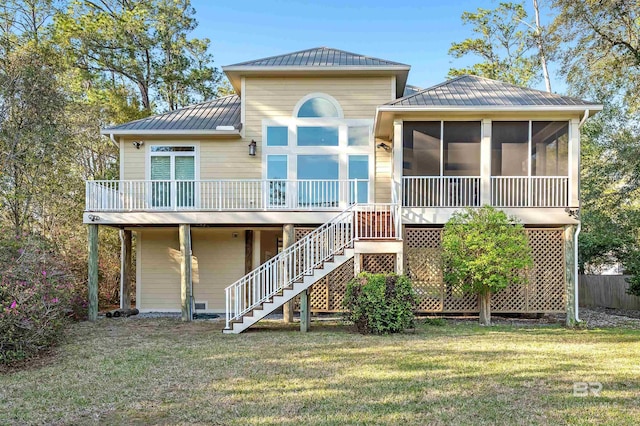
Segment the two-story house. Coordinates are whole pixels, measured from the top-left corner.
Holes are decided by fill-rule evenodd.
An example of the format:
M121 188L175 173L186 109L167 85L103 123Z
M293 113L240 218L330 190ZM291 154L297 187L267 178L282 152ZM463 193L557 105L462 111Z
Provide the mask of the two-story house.
M120 149L120 181L87 181L84 221L89 227L90 295L93 317L97 308L97 226L121 228L123 305L127 308L132 266L131 239L135 233L136 306L142 311L181 311L187 321L195 311L225 313L228 332L240 332L283 305L286 318L298 308L305 328L311 311L340 311L346 283L359 271L408 273L420 298L420 312L478 312L477 298L443 282L440 248L441 229L457 208L495 205L525 223L535 263L528 286L514 286L492 297L492 312L527 313L566 313L569 322L576 317L576 246L579 200L580 125L602 105L473 76L462 76L423 90L407 85L408 65L323 47L222 67L237 94L102 130Z

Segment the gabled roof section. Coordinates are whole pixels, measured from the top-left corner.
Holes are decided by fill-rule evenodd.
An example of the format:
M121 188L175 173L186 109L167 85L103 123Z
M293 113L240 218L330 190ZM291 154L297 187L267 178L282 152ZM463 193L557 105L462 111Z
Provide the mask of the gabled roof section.
M300 51L243 62L223 67L223 69L234 67L364 67L401 67L405 68L410 66L405 64L367 56L328 47L318 47Z
M470 75L463 75L388 103L385 105L403 107L449 107L587 107L591 106L601 109L601 105L591 102L578 99L514 85L482 77Z
M122 135L163 134L229 134L234 135L239 133L241 118L241 104L240 97L236 95L230 95L224 97L161 114L102 129L101 134ZM233 130L227 128L219 130L219 126L232 126Z

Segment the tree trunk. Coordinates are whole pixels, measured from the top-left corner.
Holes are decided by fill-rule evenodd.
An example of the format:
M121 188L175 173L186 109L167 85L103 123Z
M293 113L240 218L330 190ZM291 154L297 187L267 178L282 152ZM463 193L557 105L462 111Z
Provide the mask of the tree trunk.
M540 24L539 9L538 0L533 0L534 11L535 13L536 29L535 34L536 42L539 52L541 65L545 82L546 90L547 92L551 93L551 86L550 77L547 65L546 59L545 48L544 43L542 39L542 28Z
M478 295L478 301L480 310L479 313L479 323L484 326L491 326L491 315L490 310L491 292L486 292L488 293Z

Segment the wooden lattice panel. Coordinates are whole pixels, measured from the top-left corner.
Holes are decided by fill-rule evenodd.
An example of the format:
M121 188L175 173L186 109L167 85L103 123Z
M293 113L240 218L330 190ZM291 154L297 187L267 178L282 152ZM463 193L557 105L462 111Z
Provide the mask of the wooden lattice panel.
M441 236L442 228L405 228L405 243L408 248L440 248L441 244Z
M396 254L361 254L361 271L365 272L374 273L394 273L396 269Z
M352 280L355 276L354 269L354 260L350 259L331 273L325 279L328 284L329 293L328 294L328 311L332 311L334 312L343 310L342 302L343 302L348 282Z
M421 248L409 247L405 249L406 263L407 265L405 271L407 275L411 280L415 291L418 297L418 303L417 310L425 312L442 311L443 307L442 292L442 282L443 284L441 250L438 248Z
M519 312L522 313L527 312L527 303L528 285L512 285L491 296L491 311L497 313L515 313Z
M310 310L313 312L334 312L343 310L342 305L347 284L354 276L354 260L350 259L331 273L326 277L321 279L310 287ZM295 228L295 237L296 241L303 238L313 230L313 228ZM294 299L294 309L299 310L299 296Z
M564 312L566 306L563 229L526 229L532 252L534 265L529 272L529 281L528 285L512 286L492 296L492 311L497 313L538 312ZM465 294L459 286L450 286L443 283L441 251L440 243L442 230L438 228L405 228L405 271L412 280L415 290L419 297L418 312L478 312L477 296L470 294Z
M530 229L528 233L534 265L532 272L531 282L528 288L528 312L564 312L566 308L564 245L563 229Z

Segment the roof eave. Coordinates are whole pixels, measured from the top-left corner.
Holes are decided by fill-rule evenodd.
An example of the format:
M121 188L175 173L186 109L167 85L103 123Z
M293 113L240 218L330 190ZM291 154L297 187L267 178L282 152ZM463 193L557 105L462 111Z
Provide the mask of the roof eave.
M474 112L474 111L486 113L491 112L524 112L531 111L566 112L581 113L588 112L589 118L603 109L603 105L599 104L593 104L591 105L545 105L523 106L400 106L384 105L376 107L376 112L374 120L374 133L376 137L389 138L391 135L383 131L382 127L383 115L387 116L386 120L389 120L388 115L394 116L394 113L419 112Z
M300 65L296 66L232 66L223 66L222 69L225 72L289 72L322 71L332 72L343 71L409 71L411 67L408 65L396 65L364 66L360 65L348 66L344 65L328 66L304 66Z
M589 110L591 115L603 109L603 105L599 104L591 105L525 105L503 106L441 106L437 105L429 106L404 106L384 105L377 108L377 112L417 112L426 111L430 112L437 111L449 112L454 111L478 111L487 112L518 111L526 112L527 111L564 111L577 112Z
M107 128L101 130L99 134L110 136L110 135L115 136L225 136L237 138L241 137L240 130L229 131L227 130L220 130L196 129L182 130L178 129L174 130L155 130L151 129L147 130L141 129L136 130L118 129L111 129Z

